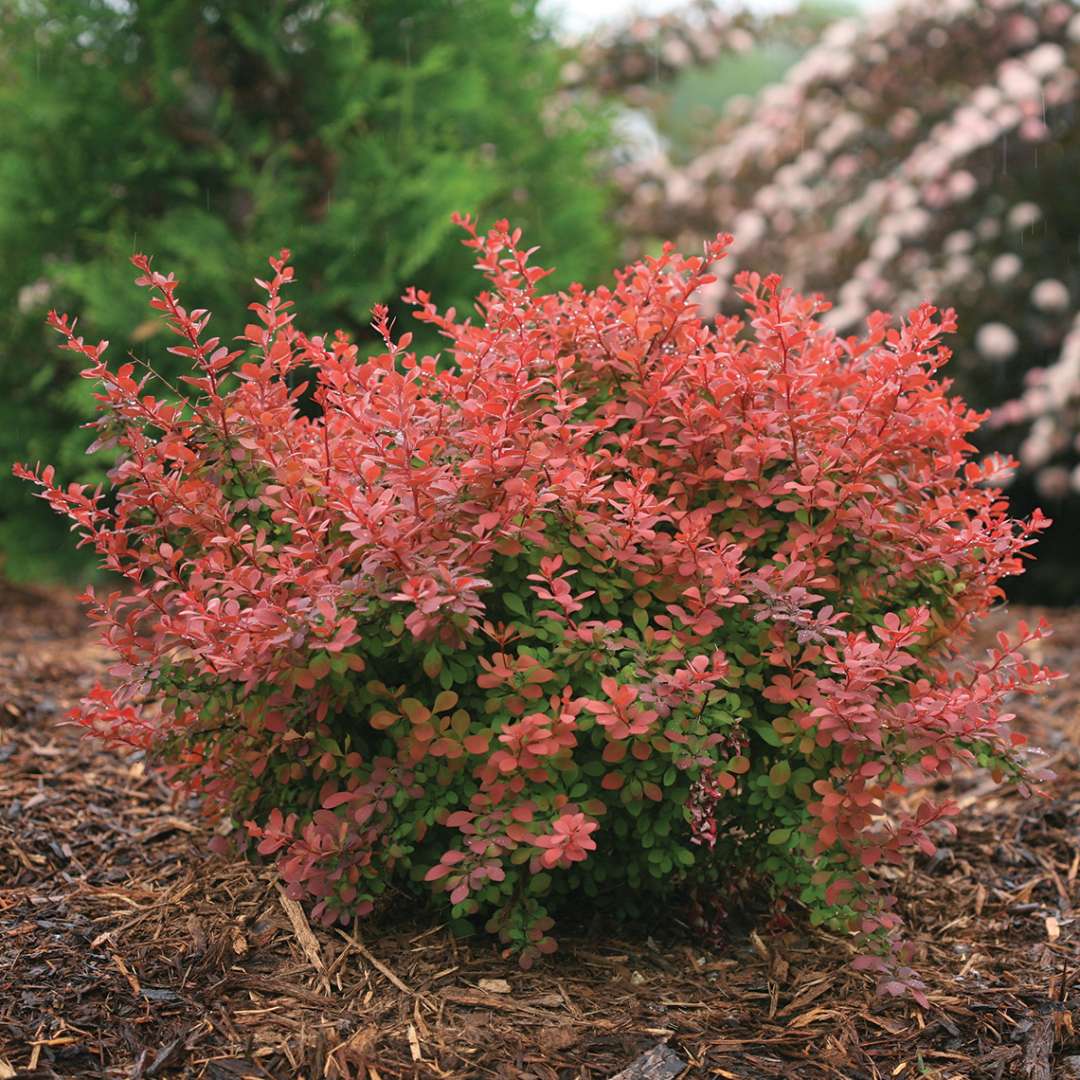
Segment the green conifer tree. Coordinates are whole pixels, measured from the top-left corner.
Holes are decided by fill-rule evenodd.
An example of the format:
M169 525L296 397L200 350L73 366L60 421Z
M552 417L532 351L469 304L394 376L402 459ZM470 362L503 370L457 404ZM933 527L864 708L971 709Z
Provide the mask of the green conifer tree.
M235 326L269 255L286 245L296 250L299 282L293 296L326 332L341 327L363 340L373 302L394 302L412 281L422 281L444 305L464 301L469 258L449 220L453 210L477 211L485 220L508 214L542 245L559 252L560 283L595 277L612 256L604 189L593 177L591 159L605 137L602 118L557 101L559 57L532 0L9 0L0 12L0 457L0 545L11 576L56 573L57 534L51 516L5 474L12 458L59 461L93 475L83 451L91 436L79 426L94 413L91 390L42 326L48 308L79 310L87 337L109 337L114 363L141 351L162 326L145 311L127 259L136 249L154 254L157 267L177 273L188 303L213 309L218 326Z

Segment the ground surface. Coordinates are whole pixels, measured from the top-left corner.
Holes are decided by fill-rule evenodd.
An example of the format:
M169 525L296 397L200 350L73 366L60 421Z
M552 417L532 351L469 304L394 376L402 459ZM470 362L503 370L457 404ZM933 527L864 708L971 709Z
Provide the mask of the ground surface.
M849 972L847 943L825 935L741 926L720 946L704 948L674 922L652 938L603 928L562 938L561 953L527 975L502 960L487 939L460 942L405 912L390 925L364 926L364 941L310 928L265 870L206 855L206 834L194 810L179 801L140 763L97 748L56 723L105 664L68 597L0 590L0 1080L10 1077L364 1078L431 1077L570 1078L645 1077L635 1059L662 1043L685 1065L684 1076L739 1078L1080 1078L1080 884L1080 683L1059 683L1048 697L1021 705L1019 724L1039 738L1059 776L1047 801L1032 803L961 780L959 798L968 805L959 837L932 860L922 859L897 883L904 914L922 946L931 1007L876 1000L865 977ZM1065 671L1080 666L1080 612L1056 614L1057 635L1043 646L1042 659Z

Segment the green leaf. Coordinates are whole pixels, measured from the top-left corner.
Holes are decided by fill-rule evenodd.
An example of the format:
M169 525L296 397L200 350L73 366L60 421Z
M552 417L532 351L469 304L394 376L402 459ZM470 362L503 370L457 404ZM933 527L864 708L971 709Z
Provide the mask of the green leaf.
M768 845L778 846L787 842L791 835L792 830L789 828L780 828L772 831L769 835L767 841Z
M791 777L792 773L790 764L786 761L779 762L770 769L769 778L770 783L778 787L783 787Z
M514 614L524 617L527 613L525 606L521 598L517 593L503 593L503 602L506 608Z
M769 745L778 748L783 745L782 740L770 723L762 721L755 721L752 725L754 731Z
M422 667L425 674L430 678L434 679L439 675L443 667L443 658L441 653L436 646L431 646L425 654L422 663Z
M547 892L551 886L552 880L551 875L545 872L541 872L532 876L529 882L529 892L535 895L541 895Z

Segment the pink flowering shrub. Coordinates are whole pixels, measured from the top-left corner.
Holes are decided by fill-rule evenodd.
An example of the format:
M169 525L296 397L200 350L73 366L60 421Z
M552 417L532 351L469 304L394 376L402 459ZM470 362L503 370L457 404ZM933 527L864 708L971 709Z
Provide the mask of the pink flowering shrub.
M765 33L775 32L779 23L786 30L793 19L776 14L764 18L747 9L721 7L707 0L700 0L675 11L653 16L635 12L630 18L605 24L576 44L562 72L563 86L571 90L584 89L604 95L618 94L634 105L646 105L658 90L685 69L718 61L722 57L747 53Z
M828 306L754 273L737 279L747 317L704 325L694 304L730 239L718 238L701 258L665 252L618 272L614 286L552 294L505 222L481 236L463 221L487 284L471 318L440 310L422 290L408 293L418 316L447 340L442 357L416 355L376 309L382 352L366 358L345 336L308 335L282 293L294 275L282 253L234 349L209 333L209 313L182 307L176 281L136 256L140 277L194 371L166 397L128 362L113 368L65 315L50 321L99 387L98 442L121 448L108 492L56 483L52 469L19 468L128 587L87 599L104 641L117 653L116 686L94 690L78 714L90 732L149 750L222 821L221 830L275 862L290 891L326 923L367 913L391 892L427 893L456 920L479 915L526 964L554 947L551 917L570 904L634 913L748 870L811 917L884 942L898 926L874 869L932 841L954 810L926 797L905 814L894 799L913 787L975 765L1022 786L1033 780L1004 703L1048 676L1021 658L1021 648L1044 630L1023 627L982 662L961 661L956 652L1046 520L1014 521L992 480L1008 462L975 463L968 439L980 420L937 379L954 317L923 305L898 326L875 314L862 336L841 338L819 321Z
M1072 499L1072 513L1080 504L1080 266L1075 257L1080 225L1072 184L1080 164L1080 11L1065 0L911 1L878 8L834 25L782 80L751 99L736 100L689 161L660 154L620 165L614 174L623 194L619 221L634 250L647 249L660 236L694 248L721 226L735 231L733 257L704 301L711 309L737 313L742 301L732 275L750 260L782 269L789 284L801 290L825 290L837 301L827 320L843 333L854 332L874 310L903 310L923 300L954 305L960 318L951 375L969 401L995 412L980 444L1019 457L1024 501ZM1056 593L1072 552L1064 540L1050 590Z

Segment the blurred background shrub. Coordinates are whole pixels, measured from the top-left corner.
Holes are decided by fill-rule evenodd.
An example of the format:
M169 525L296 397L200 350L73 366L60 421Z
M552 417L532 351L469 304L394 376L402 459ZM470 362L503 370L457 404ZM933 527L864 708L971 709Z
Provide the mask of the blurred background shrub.
M605 97L644 115L655 138L661 140L665 155L679 162L710 145L716 125L732 97L750 95L780 78L812 46L831 22L857 11L857 0L808 0L776 7L765 2L765 11L752 0L738 6L706 0L694 1L654 15L636 14L605 24L574 43L563 73L565 86ZM619 151L633 155L633 147L621 146Z
M654 152L625 161L614 171L622 196L619 220L629 254L671 237L687 251L720 228L734 231L736 254L723 268L728 278L747 264L778 271L797 289L821 290L840 299L830 321L845 332L854 332L873 309L900 310L925 298L957 309L961 325L949 374L970 403L995 412L980 437L983 448L1016 453L1023 465L1009 492L1018 515L1039 503L1060 522L1038 547L1039 561L1015 594L1058 602L1080 601L1080 570L1071 539L1080 520L1080 321L1080 204L1074 188L1080 169L1080 14L1075 4L1051 0L909 0L835 23L782 79L753 98L735 97L707 133L707 145L689 154L680 139L660 140ZM714 310L733 310L734 292L722 281L708 300ZM655 129L661 132L665 115L659 109Z
M219 326L243 325L240 297L256 297L252 278L281 246L294 248L299 282L294 294L316 329L366 333L373 302L395 303L406 285L422 280L443 305L465 301L470 259L449 219L455 209L513 218L535 242L559 252L558 283L594 278L614 257L606 188L592 164L607 135L600 110L557 96L562 58L531 1L516 0L6 0L0 7L0 461L0 548L12 577L78 574L51 514L16 485L7 470L12 459L53 460L67 479L92 480L95 468L82 453L90 437L79 425L93 414L92 390L43 328L48 308L80 311L86 336L110 338L112 360L164 354L160 322L149 315L127 260L134 250L153 253L157 267L177 273L188 302L212 309Z

